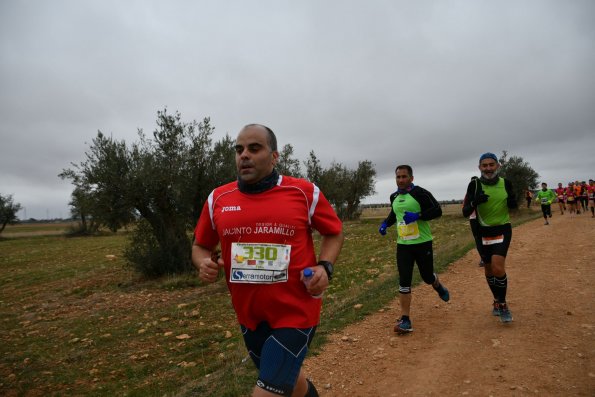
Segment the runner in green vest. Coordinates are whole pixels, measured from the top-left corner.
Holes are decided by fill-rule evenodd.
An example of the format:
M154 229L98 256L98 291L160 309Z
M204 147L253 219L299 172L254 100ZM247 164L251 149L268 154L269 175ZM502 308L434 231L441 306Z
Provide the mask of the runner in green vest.
M412 168L408 165L399 165L395 171L398 190L390 195L391 210L388 216L382 223L379 229L380 235L386 235L387 228L397 223L397 246L396 257L399 276L399 297L402 314L394 328L395 333L406 334L413 330L410 318L411 294L411 287L414 264L417 263L420 274L424 282L431 285L443 301L449 302L449 292L440 282L433 268L432 234L428 221L440 217L442 213L441 207L429 191L413 184Z
M494 298L492 314L500 317L501 321L505 323L511 322L513 318L506 302L507 284L507 277L505 267L505 261L512 235L512 230L509 215L509 209L517 208L517 202L510 181L498 176L499 163L496 155L490 152L481 155L479 163L480 178L469 183L463 207L463 216L468 217L475 209L480 226L479 231L482 241L481 247L485 264L485 277Z
M556 194L552 190L547 188L547 183L543 182L542 185L542 189L537 193L535 202L536 201L541 203L541 207L544 219L545 219L545 225L549 225L548 218L552 218L551 206L552 202L556 199Z

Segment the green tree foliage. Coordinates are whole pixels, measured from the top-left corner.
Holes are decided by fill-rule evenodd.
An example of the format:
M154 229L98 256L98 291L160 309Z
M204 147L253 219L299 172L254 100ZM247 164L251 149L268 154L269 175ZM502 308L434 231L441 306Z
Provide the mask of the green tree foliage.
M341 163L334 162L326 169L322 167L314 152L311 151L308 159L305 163L307 178L319 186L328 200L334 207L339 217L343 220L351 220L359 218L361 214L360 204L362 199L376 192L374 188L376 172L371 161L359 161L357 169L349 169Z
M526 189L533 190L538 187L539 174L521 157L517 156L512 156L508 159L508 152L504 150L499 160L500 166L500 170L499 175L506 178L512 182L513 187L517 200L524 198L523 191Z
M71 214L74 218L79 220L77 234L91 234L96 232L100 226L104 226L114 232L134 220L134 208L125 195L126 191L123 187L127 186L127 178L130 172L130 165L128 161L128 151L124 141L119 142L107 137L99 131L86 155L87 159L79 165L73 164L76 170L70 169L64 170L59 176L63 179L70 179L75 187L71 195Z
M350 183L348 184L348 188L345 212L346 210L346 219L358 219L361 214L360 204L362 199L375 193L375 182L376 172L371 161L366 160L358 162L358 167L354 170L349 170L350 178Z
M322 179L323 169L321 165L314 152L315 151L310 151L308 159L304 163L306 167L306 178L310 181L317 183Z
M303 177L301 171L300 164L299 160L298 160L293 157L294 153L293 145L289 144L285 144L279 153L279 157L276 166L278 172L283 175L287 175L300 178Z
M95 205L96 201L93 193L90 189L86 189L76 186L71 195L71 200L69 204L71 207L71 215L73 218L78 220L78 226L72 229L72 234L94 234L99 228L99 217L93 214L95 208L99 208Z
M72 204L73 209L93 218L97 224L116 230L137 218L143 219L137 225L125 254L136 269L151 277L184 272L192 269L190 258L191 239L187 232L193 228L208 194L217 186L235 179L234 141L228 136L213 144L212 139L213 129L210 119L206 118L201 122L183 123L178 112L172 115L163 110L157 113L157 128L150 139L142 130L138 131L140 141L128 147L124 141L119 142L99 132L86 155L86 160L79 164L73 164L74 169L64 170L59 176L72 180L75 187ZM75 200L75 194L82 196L83 200Z
M5 229L6 225L10 224L12 225L18 222L17 212L22 208L21 204L13 202L13 196L11 195L4 196L0 194L0 233Z

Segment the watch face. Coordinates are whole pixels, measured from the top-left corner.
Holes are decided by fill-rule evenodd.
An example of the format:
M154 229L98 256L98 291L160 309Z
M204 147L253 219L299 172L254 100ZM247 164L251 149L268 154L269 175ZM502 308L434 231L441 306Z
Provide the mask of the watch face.
M326 265L327 269L331 275L333 273L334 269L333 265L331 263L327 263Z

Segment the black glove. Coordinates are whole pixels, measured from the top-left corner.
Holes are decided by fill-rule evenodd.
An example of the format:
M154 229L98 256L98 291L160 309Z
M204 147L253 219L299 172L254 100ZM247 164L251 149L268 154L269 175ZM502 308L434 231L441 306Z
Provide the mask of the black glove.
M475 198L471 203L473 207L477 207L480 204L484 203L488 201L489 195L485 194L482 190Z

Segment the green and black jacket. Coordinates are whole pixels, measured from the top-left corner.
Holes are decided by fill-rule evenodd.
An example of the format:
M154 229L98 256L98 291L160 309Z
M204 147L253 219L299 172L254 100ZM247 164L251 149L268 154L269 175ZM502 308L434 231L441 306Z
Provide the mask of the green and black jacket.
M414 186L408 193L418 202L421 208L420 219L424 221L428 221L439 217L443 214L440 205L430 192L419 186ZM397 220L396 215L393 210L393 203L400 193L395 192L390 195L391 210L387 217L384 221L388 227L389 227L395 224Z

